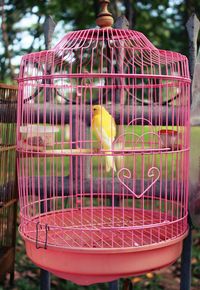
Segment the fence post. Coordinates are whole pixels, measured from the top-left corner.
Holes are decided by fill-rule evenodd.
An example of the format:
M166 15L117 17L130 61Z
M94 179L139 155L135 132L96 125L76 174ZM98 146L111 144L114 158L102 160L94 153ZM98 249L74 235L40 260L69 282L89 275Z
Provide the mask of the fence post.
M199 32L200 27L200 23L195 13L193 13L189 19L186 24L187 32L188 32L189 44L189 66L191 81L193 78L194 70L197 53L197 40ZM192 96L191 94L191 99L190 103L192 103Z
M180 290L189 290L191 286L191 263L192 241L192 222L189 214L188 220L189 226L189 231L188 235L184 241L183 242L183 247L181 259L181 273ZM191 80L193 80L194 71L195 69L195 65L197 54L197 40L199 32L200 27L200 23L196 15L193 13L189 19L186 25L189 41L189 67ZM192 88L191 91L191 95L190 104L195 101L194 96L192 96ZM190 189L191 191L191 186Z

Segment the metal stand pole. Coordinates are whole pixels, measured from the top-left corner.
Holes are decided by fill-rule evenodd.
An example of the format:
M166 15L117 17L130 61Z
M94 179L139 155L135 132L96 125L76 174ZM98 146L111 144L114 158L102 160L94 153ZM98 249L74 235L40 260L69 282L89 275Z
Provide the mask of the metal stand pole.
M48 271L41 269L40 272L40 290L49 290L51 289L50 280L50 273Z
M187 237L186 238L183 242L183 247L181 259L181 277L180 286L180 290L190 290L191 284L191 260L192 242L192 225L189 216L189 232Z
M51 16L47 15L45 19L44 25L43 25L45 41L45 49L47 50L51 49L51 43L54 30L56 25ZM50 282L50 274L48 271L41 269L40 270L40 290L50 290L51 287ZM44 205L45 204L41 203L41 212L44 212ZM47 94L48 96L48 93Z
M50 290L51 288L50 277L50 273L48 271L41 269L40 270L40 290ZM40 205L41 211L42 214L44 211L44 201L42 201ZM42 192L41 196L42 200L44 200L44 196ZM49 208L49 201L47 204L48 210Z

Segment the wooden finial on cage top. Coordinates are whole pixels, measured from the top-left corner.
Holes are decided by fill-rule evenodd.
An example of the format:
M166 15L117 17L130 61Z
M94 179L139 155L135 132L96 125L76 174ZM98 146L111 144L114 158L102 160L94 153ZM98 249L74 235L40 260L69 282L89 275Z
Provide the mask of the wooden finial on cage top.
M96 24L101 28L111 28L111 25L112 27L114 21L111 13L109 12L107 7L110 2L110 0L99 0L101 7L101 11L98 15L96 20Z

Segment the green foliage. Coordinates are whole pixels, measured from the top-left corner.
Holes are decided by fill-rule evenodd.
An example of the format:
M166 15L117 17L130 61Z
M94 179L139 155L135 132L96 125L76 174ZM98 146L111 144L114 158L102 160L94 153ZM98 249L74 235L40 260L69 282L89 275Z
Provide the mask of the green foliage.
M55 21L60 23L64 34L68 30L83 29L95 27L95 18L99 11L99 5L97 0L78 1L70 0L66 1L58 0L42 1L24 0L20 1L14 0L3 0L4 4L1 9L2 20L4 24L4 29L0 35L0 50L2 55L0 59L0 81L8 82L19 71L15 68L19 66L19 56L36 50L40 50L44 49L43 25L45 16L51 15ZM161 1L157 0L152 1L142 0L112 0L110 6L110 11L112 11L114 18L121 14L125 14L133 26L129 28L143 32L158 48L173 50L181 52L187 55L188 50L187 35L185 25L191 13L195 11L198 14L200 10L200 0L165 0Z

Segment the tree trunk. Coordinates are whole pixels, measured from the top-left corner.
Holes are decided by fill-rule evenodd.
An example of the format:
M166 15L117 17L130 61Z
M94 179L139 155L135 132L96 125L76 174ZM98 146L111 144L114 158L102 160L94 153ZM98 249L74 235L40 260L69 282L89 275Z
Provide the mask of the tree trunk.
M2 37L4 45L5 53L5 58L9 59L8 60L8 66L10 70L10 73L11 79L14 79L15 75L14 74L14 69L11 62L12 55L9 49L9 40L7 31L6 20L6 16L4 8L5 2L4 4L4 0L1 0L1 10L2 22L1 26L2 32Z

